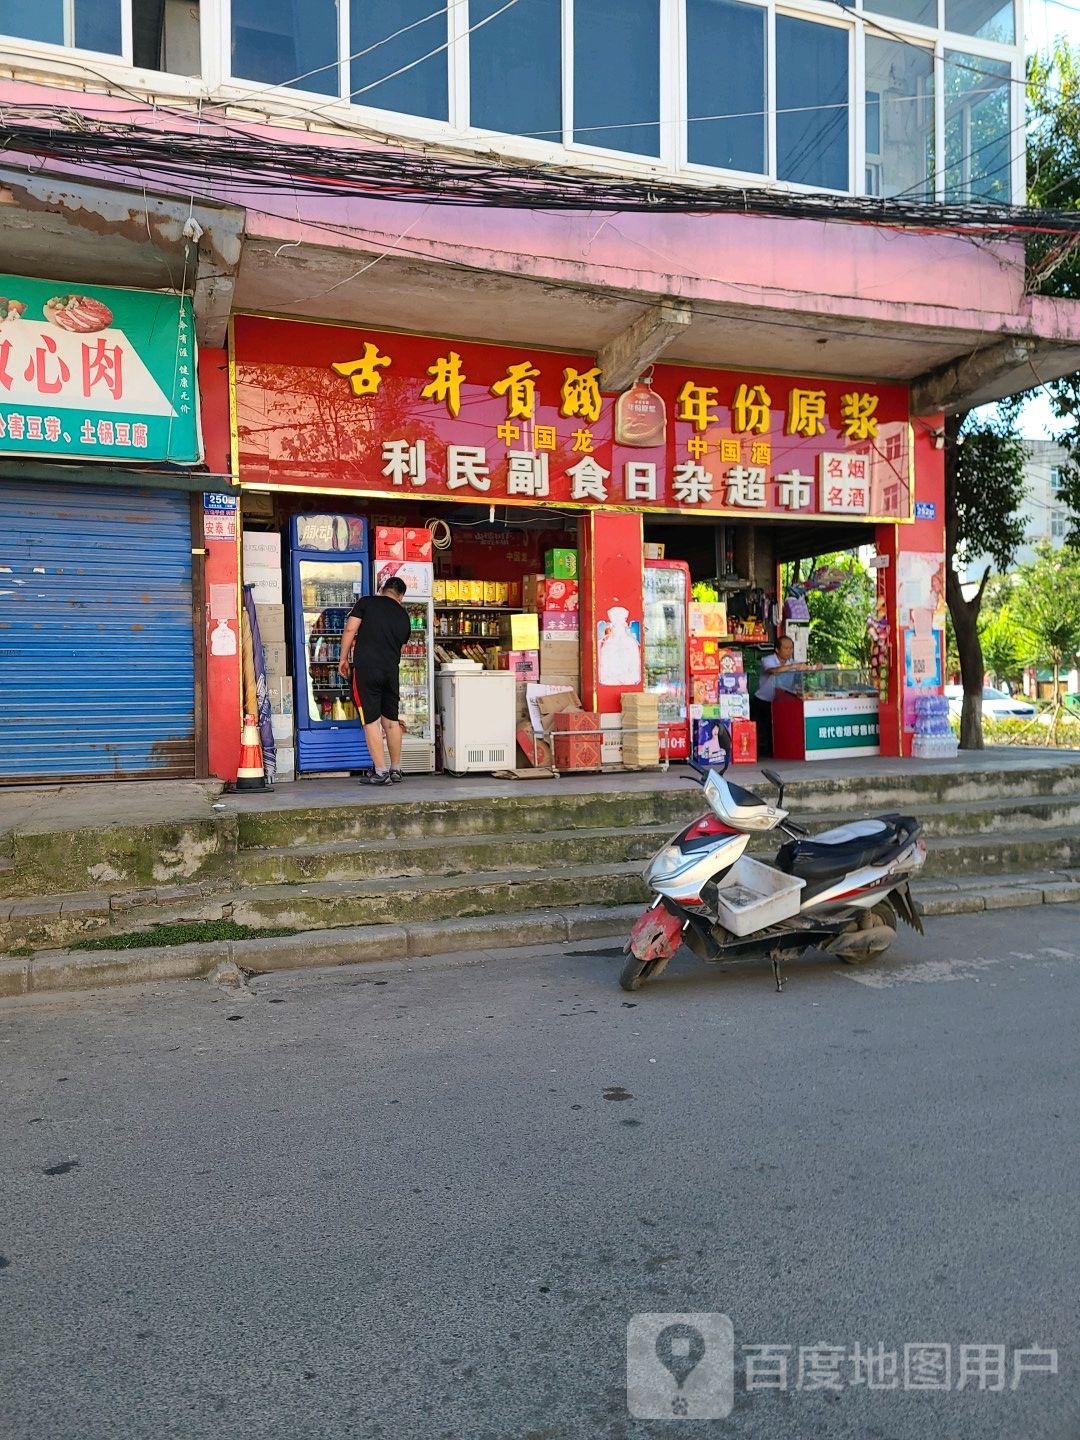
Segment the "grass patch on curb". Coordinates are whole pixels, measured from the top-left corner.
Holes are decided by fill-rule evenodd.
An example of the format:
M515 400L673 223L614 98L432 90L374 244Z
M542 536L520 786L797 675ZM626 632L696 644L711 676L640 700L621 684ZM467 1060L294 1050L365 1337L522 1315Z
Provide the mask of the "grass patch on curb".
M194 943L206 943L225 940L284 937L300 933L297 929L288 927L258 928L240 924L231 920L219 920L156 925L147 930L95 937L73 944L70 949L85 951L108 951L150 947L169 947Z

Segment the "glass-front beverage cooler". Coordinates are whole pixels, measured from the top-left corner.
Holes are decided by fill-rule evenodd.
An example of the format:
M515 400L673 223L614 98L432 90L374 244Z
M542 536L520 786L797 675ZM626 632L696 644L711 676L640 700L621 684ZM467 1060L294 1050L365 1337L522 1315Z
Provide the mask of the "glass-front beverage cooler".
M400 681L400 715L405 727L402 745L402 769L408 773L433 773L435 768L434 670L433 601L427 598L406 599L406 609L410 618L411 636L402 653L399 675Z
M657 695L660 725L668 734L668 754L671 759L685 759L689 754L688 670L688 623L690 592L690 568L681 561L646 561L644 575L644 689Z
M291 581L297 770L301 772L368 769L371 762L348 682L338 671L345 620L357 598L368 591L367 525L363 518L330 514L296 515L291 522Z

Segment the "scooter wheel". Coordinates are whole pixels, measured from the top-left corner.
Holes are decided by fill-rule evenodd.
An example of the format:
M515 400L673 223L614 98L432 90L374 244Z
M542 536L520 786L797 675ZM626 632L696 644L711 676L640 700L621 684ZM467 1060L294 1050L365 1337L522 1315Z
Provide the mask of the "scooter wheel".
M620 974L619 983L624 990L631 992L637 991L642 985L662 972L667 963L667 959L640 960L632 955Z

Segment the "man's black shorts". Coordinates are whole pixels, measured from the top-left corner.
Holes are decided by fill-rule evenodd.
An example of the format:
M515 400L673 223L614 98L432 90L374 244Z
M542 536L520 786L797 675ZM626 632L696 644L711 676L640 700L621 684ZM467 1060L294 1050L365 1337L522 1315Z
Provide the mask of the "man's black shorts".
M395 721L399 719L400 696L399 691L399 675L396 669L391 673L381 674L368 671L359 672L354 668L352 674L352 695L363 724L375 723L381 718Z

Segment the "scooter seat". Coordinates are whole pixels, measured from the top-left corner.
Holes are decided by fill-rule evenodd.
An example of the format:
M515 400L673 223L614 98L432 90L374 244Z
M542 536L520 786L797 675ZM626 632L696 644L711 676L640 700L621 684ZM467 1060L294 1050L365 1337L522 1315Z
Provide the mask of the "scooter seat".
M908 817L884 816L877 819L854 822L821 833L813 838L792 840L780 847L776 859L777 867L784 872L811 883L832 879L863 867L882 863L918 830L918 822Z

